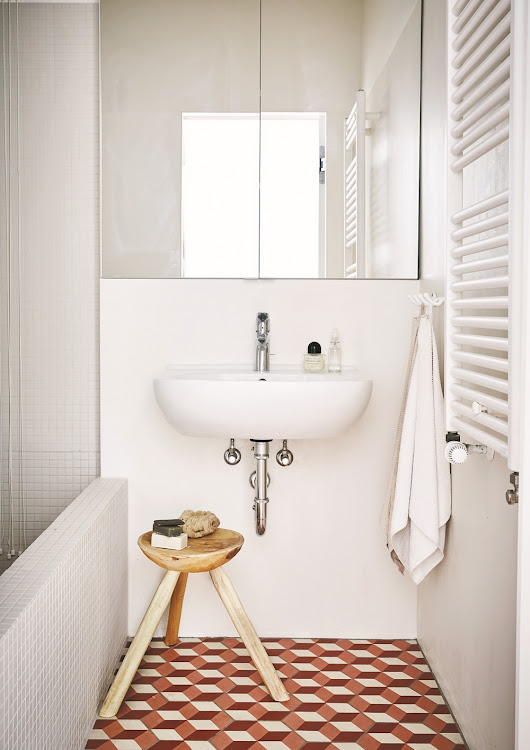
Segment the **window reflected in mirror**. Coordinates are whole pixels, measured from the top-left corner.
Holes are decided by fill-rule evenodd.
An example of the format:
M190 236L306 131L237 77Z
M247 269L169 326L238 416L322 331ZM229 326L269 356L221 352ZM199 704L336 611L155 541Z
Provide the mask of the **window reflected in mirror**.
M209 278L254 277L258 276L259 176L259 163L255 156L259 149L259 115L235 113L185 113L182 117L182 139L181 260L182 276L190 278Z
M260 278L313 278L326 277L325 216L326 185L325 180L325 134L326 117L324 113L275 113L263 112L261 118L260 254Z

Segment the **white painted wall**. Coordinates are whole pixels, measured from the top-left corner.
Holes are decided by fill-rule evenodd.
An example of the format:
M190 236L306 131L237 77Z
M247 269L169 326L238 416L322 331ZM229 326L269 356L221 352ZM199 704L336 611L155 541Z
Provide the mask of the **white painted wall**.
M387 637L414 637L416 630L416 591L411 582L400 576L387 554L379 518L386 491L409 344L411 308L406 295L418 290L418 282L147 280L101 280L102 475L129 478L130 633L134 633L162 572L140 554L135 539L158 517L172 517L188 507L212 509L224 525L241 531L247 540L241 552L227 568L260 635ZM268 530L263 539L255 536L249 475L254 468L249 445L239 441L244 457L237 467L227 467L222 458L229 441L182 437L166 422L155 401L151 381L170 363L243 363L252 361L255 314L263 309L271 314L272 348L277 363L299 363L309 340L318 340L326 347L332 327L339 326L345 364L356 364L375 381L372 400L363 418L343 437L325 441L293 441L295 462L287 469L272 462ZM182 620L182 635L204 636L233 633L233 629L206 576L195 576L190 582Z
M517 539L517 509L506 504L504 494L509 485L505 460L498 458L490 464L484 456L475 456L464 465L453 467L453 515L449 526L444 563L435 570L418 589L418 630L420 643L463 732L471 750L488 750L514 748L515 653L516 573Z
M506 461L498 457L490 464L484 456L473 456L466 465L453 467L453 516L449 524L445 560L418 589L418 636L423 649L460 725L471 750L507 750L514 747L516 568L517 533L517 508L506 505L504 498L509 476ZM446 229L444 201L445 179L445 25L446 3L438 0L424 0L424 51L422 117L422 217L421 256L422 289L443 294L445 269L444 256L444 240ZM506 154L499 153L496 180L506 179ZM442 333L444 320L439 314L437 328ZM476 188L472 183L465 186L470 196Z

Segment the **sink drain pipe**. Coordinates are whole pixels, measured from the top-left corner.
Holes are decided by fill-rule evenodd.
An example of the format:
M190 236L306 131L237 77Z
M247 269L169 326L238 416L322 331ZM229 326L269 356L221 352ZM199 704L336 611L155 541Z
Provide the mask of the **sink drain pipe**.
M257 462L256 466L255 481L255 495L253 508L255 511L256 531L257 535L261 536L265 533L267 516L267 505L269 501L267 494L268 477L267 472L267 461L269 457L269 452L268 445L272 440L253 440L254 448L254 456Z
M255 471L251 473L249 480L250 484L255 491L253 510L255 511L255 527L258 537L265 534L267 520L267 505L269 501L267 494L267 489L270 483L270 476L267 471L267 461L269 457L269 443L273 441L269 439L260 440L252 439L254 456L257 462ZM241 453L235 446L235 441L232 437L230 441L230 446L224 453L224 461L230 465L237 465L241 460ZM287 446L287 440L283 440L283 445L276 455L276 460L280 466L290 466L293 461L293 455Z

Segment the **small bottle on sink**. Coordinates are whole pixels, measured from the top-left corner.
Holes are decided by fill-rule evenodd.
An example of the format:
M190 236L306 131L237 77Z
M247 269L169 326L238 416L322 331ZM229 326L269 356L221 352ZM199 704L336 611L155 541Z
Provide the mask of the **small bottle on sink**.
M307 354L304 355L303 367L306 372L323 372L325 369L325 363L324 356L321 352L321 345L317 342L311 342L308 346Z
M341 360L342 360L338 329L336 328L332 329L330 344L328 352L328 372L333 373L341 373Z

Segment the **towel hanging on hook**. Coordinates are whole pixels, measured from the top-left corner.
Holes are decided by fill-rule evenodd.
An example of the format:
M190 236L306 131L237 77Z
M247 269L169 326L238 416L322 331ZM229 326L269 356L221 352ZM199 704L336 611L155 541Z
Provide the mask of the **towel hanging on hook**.
M387 526L387 545L394 561L402 572L405 568L417 585L444 558L445 528L451 513L451 500L449 470L444 458L445 438L445 426L441 388L435 339L430 316L423 313L442 304L443 300L431 295L411 295L410 300L420 308L418 317L414 319L412 343L398 428L391 477L383 516Z

